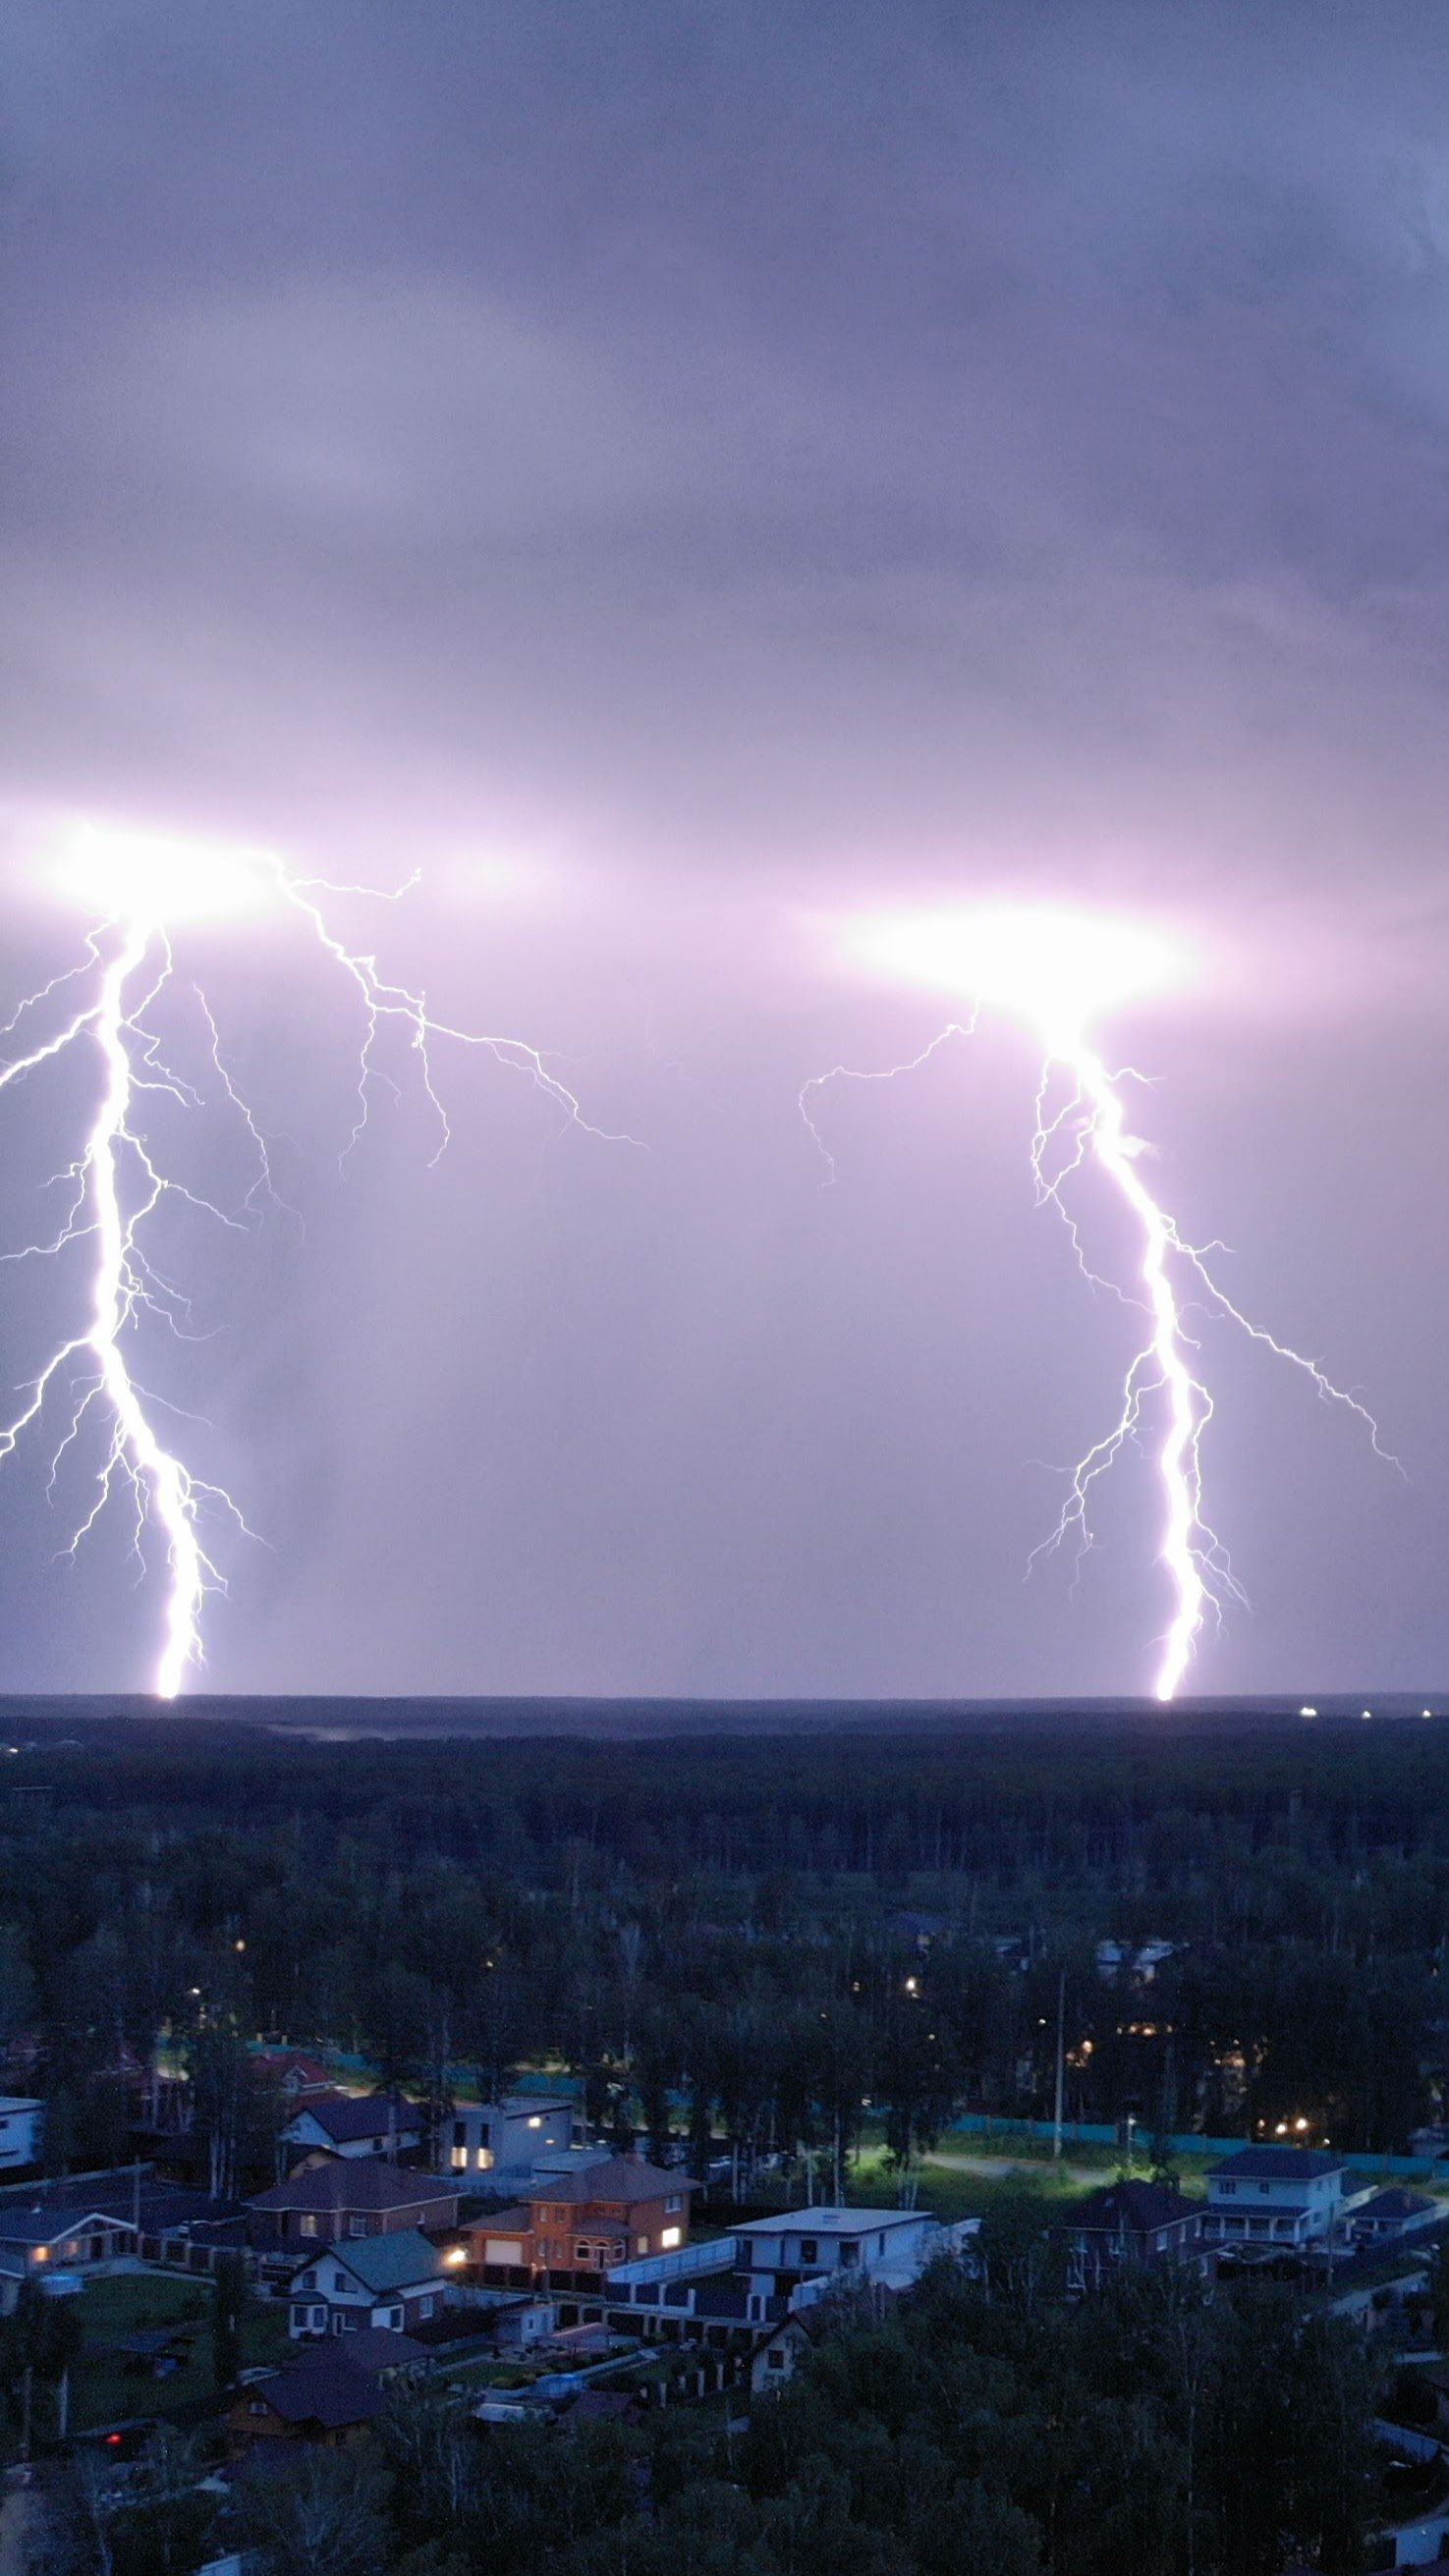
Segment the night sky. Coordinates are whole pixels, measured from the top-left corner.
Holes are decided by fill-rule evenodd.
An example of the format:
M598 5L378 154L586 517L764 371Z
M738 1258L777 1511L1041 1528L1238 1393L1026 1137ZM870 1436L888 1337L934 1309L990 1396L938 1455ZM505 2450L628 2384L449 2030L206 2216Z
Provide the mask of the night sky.
M1052 901L1152 922L1183 944L1186 983L1101 1031L1105 1051L1158 1077L1131 1102L1157 1188L1248 1309L1371 1401L1402 1476L1300 1377L1206 1318L1209 1510L1251 1601L1202 1644L1194 1686L1213 1692L1449 1684L1444 1118L1449 1089L1449 14L1417 5L681 0L11 0L0 111L4 1011L76 956L82 924L46 882L57 819L78 814L277 851L296 872L413 889L394 906L340 898L337 923L451 1020L536 1043L614 1144L576 1128L506 1063L440 1047L448 1153L400 1045L346 1169L360 1033L355 994L294 919L179 928L169 1030L191 1048L200 978L290 1204L234 1232L173 1209L159 1249L194 1298L194 1342L142 1337L136 1375L206 1424L178 1426L193 1464L234 1491L257 1540L215 1534L232 1590L208 1615L209 1682L223 1690L965 1695L1140 1691L1166 1611L1149 1468L1129 1455L1102 1496L1091 1562L1025 1564L1060 1507L1063 1467L1111 1422L1132 1318L1077 1277L1064 1228L1031 1194L1032 1040L1000 1013L896 1083L815 1094L834 1184L796 1107L812 1074L914 1057L957 1006L843 962L840 923L864 909ZM68 1564L41 1443L0 1468L0 1688L141 1688L154 1645L158 1566L140 1587L121 1506ZM4 1245L45 1238L43 1179L72 1155L94 1073L77 1063L0 1100ZM0 1376L18 1385L85 1298L81 1250L0 1272ZM156 1103L154 1134L189 1181L238 1206L251 1179L234 1122ZM1093 1255L1125 1277L1130 1237L1098 1206Z

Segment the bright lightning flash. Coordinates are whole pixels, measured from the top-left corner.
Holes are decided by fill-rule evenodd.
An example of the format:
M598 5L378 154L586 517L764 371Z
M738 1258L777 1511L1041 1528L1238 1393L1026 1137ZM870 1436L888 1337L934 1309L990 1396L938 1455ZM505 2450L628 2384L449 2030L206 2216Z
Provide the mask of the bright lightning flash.
M1146 1337L1126 1372L1117 1419L1074 1468L1062 1513L1044 1548L1075 1540L1079 1561L1092 1547L1092 1489L1128 1443L1152 1440L1162 1500L1160 1560L1170 1588L1171 1616L1161 1641L1153 1691L1163 1703L1175 1697L1204 1624L1226 1597L1243 1598L1224 1549L1203 1513L1202 1442L1214 1408L1184 1318L1185 1288L1310 1379L1321 1398L1357 1414L1383 1457L1376 1423L1358 1399L1332 1382L1316 1362L1279 1341L1243 1314L1210 1273L1206 1256L1221 1246L1189 1244L1142 1176L1148 1145L1130 1130L1120 1086L1137 1075L1110 1071L1086 1031L1114 1006L1182 980L1184 961L1168 940L1140 926L1091 916L1011 911L872 919L857 925L850 943L854 955L891 975L961 991L1027 1020L1044 1047L1031 1166L1039 1204L1050 1202L1065 1220L1083 1276L1104 1285L1088 1267L1067 1190L1074 1178L1094 1166L1126 1205L1140 1244L1137 1302L1146 1314ZM820 1140L802 1093L802 1115Z
M53 1499L66 1457L94 1412L106 1426L88 1508L79 1511L65 1553L74 1556L117 1490L129 1493L135 1512L133 1549L143 1570L142 1531L154 1521L163 1541L168 1577L154 1691L169 1700L202 1658L201 1620L207 1594L226 1588L202 1534L208 1512L246 1526L231 1496L193 1473L159 1435L152 1416L165 1403L138 1384L131 1357L138 1328L147 1318L188 1339L191 1304L147 1252L148 1221L170 1200L235 1229L277 1204L264 1136L223 1064L215 1021L199 988L192 996L204 1032L196 1081L164 1058L152 1016L176 981L172 933L178 924L289 909L307 923L329 958L355 985L364 1017L351 1152L367 1122L375 1082L397 1089L378 1057L384 1036L396 1027L414 1058L443 1152L450 1135L429 1052L438 1038L480 1048L528 1075L572 1124L586 1127L578 1101L523 1041L475 1035L431 1018L424 995L385 980L374 956L349 949L327 924L321 898L379 891L289 877L276 856L88 823L65 827L47 873L55 889L93 916L80 962L25 999L0 1031L17 1049L0 1067L0 1091L20 1084L77 1050L93 1051L100 1095L75 1157L52 1182L70 1195L54 1238L2 1256L5 1261L53 1258L86 1246L87 1321L58 1342L9 1422L0 1422L0 1463L51 1410L64 1424L51 1458L48 1489ZM240 1214L229 1214L163 1172L145 1127L147 1104L158 1095L196 1113L218 1097L241 1124L257 1173Z

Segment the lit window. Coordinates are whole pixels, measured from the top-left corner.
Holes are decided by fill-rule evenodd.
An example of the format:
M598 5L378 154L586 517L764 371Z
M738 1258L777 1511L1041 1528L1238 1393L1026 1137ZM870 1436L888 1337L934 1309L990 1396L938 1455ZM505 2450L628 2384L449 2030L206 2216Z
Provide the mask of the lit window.
M682 2231L678 2226L666 2227L662 2232L660 2242L663 2250L670 2250L679 2246L682 2240Z
M531 2115L528 2120L528 2125L531 2130L536 2130L541 2128L543 2124L542 2119L540 2115Z
M299 2232L305 2236L315 2237L318 2232L318 2224L316 2216L310 2213L303 2213L299 2220Z
M468 2153L466 2145L455 2145L451 2152L451 2163L453 2171L467 2171Z

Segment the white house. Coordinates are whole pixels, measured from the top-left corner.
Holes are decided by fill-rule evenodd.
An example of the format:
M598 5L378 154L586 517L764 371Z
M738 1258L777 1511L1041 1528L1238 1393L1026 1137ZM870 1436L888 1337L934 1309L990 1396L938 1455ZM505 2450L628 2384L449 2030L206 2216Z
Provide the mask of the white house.
M445 2136L450 2142L450 2169L455 2173L507 2172L512 2176L529 2174L547 2157L567 2154L575 2146L580 2124L572 2098L517 2094L493 2102L457 2105Z
M23 2169L40 2163L42 2155L44 2106L41 2101L27 2097L0 2097L0 2169Z
M418 2148L422 2141L422 2124L417 2104L399 2095L353 2095L331 2090L304 2097L282 2132L283 2141L296 2152L354 2159L382 2156L394 2161L400 2153Z
M809 2207L753 2222L736 2237L736 2266L750 2276L750 2288L774 2295L783 2275L822 2277L851 2274L883 2281L889 2286L906 2286L917 2277L934 2252L949 2241L932 2213L915 2210L823 2207Z
M1203 2240L1226 2248L1236 2242L1293 2248L1328 2239L1346 2206L1368 2196L1367 2189L1348 2196L1343 2161L1331 2152L1293 2147L1249 2147L1208 2169L1208 2204L1203 2223Z
M327 2249L294 2273L287 2287L292 2338L342 2333L369 2328L409 2333L441 2312L449 2297L450 2277L444 2257L414 2228Z

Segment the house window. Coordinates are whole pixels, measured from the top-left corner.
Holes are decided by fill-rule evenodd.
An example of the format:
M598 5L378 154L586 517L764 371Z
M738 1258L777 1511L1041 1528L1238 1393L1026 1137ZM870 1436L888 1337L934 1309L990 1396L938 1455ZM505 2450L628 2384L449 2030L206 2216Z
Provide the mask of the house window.
M260 2417L265 2416L269 2411L265 2402L254 2398L249 2404L249 2414Z
M574 2251L576 2261L581 2264L587 2264L592 2260L593 2250L589 2243L583 2240L578 2240L575 2245Z
M345 2294L349 2288L348 2277L342 2270L338 2269L333 2271L332 2286L334 2293Z
M799 2249L801 2263L815 2263L818 2259L818 2241L812 2238L801 2238Z
M1236 2192L1236 2182L1232 2180L1222 2180L1219 2187L1222 2193L1230 2196Z
M638 2256L647 2256L649 2249L649 2240L647 2235L638 2235L635 2240L635 2251Z
M318 2234L318 2224L316 2216L310 2213L301 2213L299 2220L299 2231L303 2236L314 2237Z
M419 2303L419 2315L421 2320L428 2320L432 2318L435 2310L435 2298L431 2293L422 2297Z
M368 2231L367 2221L365 2217L354 2215L349 2215L347 2226L347 2232L350 2238L364 2237Z
M877 2237L877 2253L884 2256L886 2242L884 2232Z
M1271 2183L1267 2182L1263 2182L1259 2184L1260 2196L1269 2196L1271 2192Z
M680 2212L683 2206L683 2195L676 2194L667 2198L665 2204L666 2214L674 2214Z
M453 2143L455 2148L467 2146L467 2123L463 2120L455 2120L453 2127Z
M853 2266L858 2263L860 2248L859 2240L842 2240L839 2250L839 2258L841 2266Z
M772 2371L784 2371L786 2358L782 2350L772 2349L767 2355L767 2367Z
M672 2250L680 2245L682 2238L682 2231L678 2226L664 2228L661 2233L660 2242L662 2250Z
M451 2151L451 2167L455 2172L467 2170L468 2152L466 2145L455 2144Z
M317 2274L314 2266L302 2274L300 2284L301 2288L308 2291L315 2290L317 2283Z

